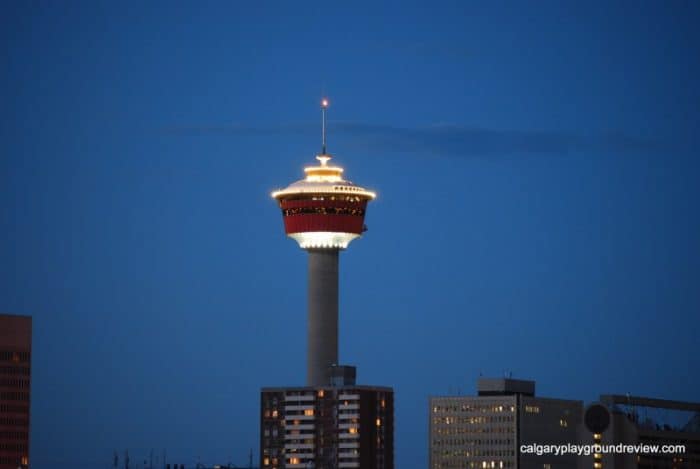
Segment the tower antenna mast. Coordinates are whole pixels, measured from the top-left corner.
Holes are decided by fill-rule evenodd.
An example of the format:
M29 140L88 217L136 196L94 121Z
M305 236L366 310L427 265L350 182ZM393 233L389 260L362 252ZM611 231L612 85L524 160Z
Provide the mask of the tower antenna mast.
M326 112L329 105L329 100L326 98L321 99L322 121L322 150L321 154L326 156Z

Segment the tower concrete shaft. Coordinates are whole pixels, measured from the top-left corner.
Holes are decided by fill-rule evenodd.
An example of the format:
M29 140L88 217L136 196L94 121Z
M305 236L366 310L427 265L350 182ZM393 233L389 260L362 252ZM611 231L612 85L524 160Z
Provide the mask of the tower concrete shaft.
M308 249L308 339L307 362L307 386L321 386L328 385L330 381L331 365L338 364L338 275L339 249Z

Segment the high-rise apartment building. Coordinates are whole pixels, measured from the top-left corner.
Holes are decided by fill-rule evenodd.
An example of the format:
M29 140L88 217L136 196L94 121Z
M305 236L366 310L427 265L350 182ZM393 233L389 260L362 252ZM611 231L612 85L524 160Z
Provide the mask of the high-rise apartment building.
M551 469L576 467L576 457L572 455L560 456L548 455L520 454L520 446L531 444L564 444L577 442L577 430L581 423L583 402L579 401L535 397L535 382L505 378L501 379L479 379L477 384L478 396L447 396L430 398L429 416L429 469L457 469L516 468Z
M0 314L0 469L29 468L30 397L32 329L32 319L28 316L8 315Z
M265 388L262 393L262 417L261 421L262 467L309 468L372 468L381 469L393 467L393 392L391 388L348 385L313 388L308 387L290 388Z

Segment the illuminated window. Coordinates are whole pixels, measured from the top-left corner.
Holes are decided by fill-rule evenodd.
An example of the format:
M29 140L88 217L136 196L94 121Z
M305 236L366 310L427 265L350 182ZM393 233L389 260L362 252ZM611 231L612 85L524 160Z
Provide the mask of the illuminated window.
M263 464L267 466L268 464L269 466L270 461L268 457L265 457L263 461Z
M272 417L274 418L278 417L278 412L277 410L273 410L272 413Z
M358 429L355 427L350 427L349 429L349 433L353 434L357 434L358 433Z
M304 415L307 416L313 416L314 414L314 410L312 409L305 409L304 411Z
M290 458L290 464L298 464L300 463L300 459L298 458L292 457L294 458Z
M563 419L560 419L559 423L561 427L568 427L568 423L567 420Z
M376 426L379 427L381 426L381 420L382 419L378 418L376 420Z
M320 390L319 390L317 394L320 398L324 397L324 390L322 389Z
M537 406L530 406L526 405L525 407L525 411L528 413L538 413L540 412L540 408Z

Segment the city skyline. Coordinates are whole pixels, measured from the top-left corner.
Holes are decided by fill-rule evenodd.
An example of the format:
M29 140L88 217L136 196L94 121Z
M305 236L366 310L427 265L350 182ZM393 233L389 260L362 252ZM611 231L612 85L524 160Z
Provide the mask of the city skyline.
M409 469L427 466L427 396L469 392L475 376L508 375L536 380L541 394L591 402L602 393L641 395L696 403L700 382L687 371L700 368L695 331L699 326L700 229L698 176L700 9L695 3L617 4L386 5L269 4L85 4L9 4L0 6L7 63L0 78L3 91L0 229L0 312L33 316L31 451L32 468L90 467L111 461L114 449L136 455L166 449L172 461L244 462L258 443L259 387L303 385L306 302L306 257L281 233L279 215L267 195L314 158L319 146L318 100L327 95L334 102L327 129L329 150L355 181L379 191L367 215L369 235L342 258L339 326L344 336L364 339L340 342L341 363L358 364L358 382L385 384L395 388L395 467Z

